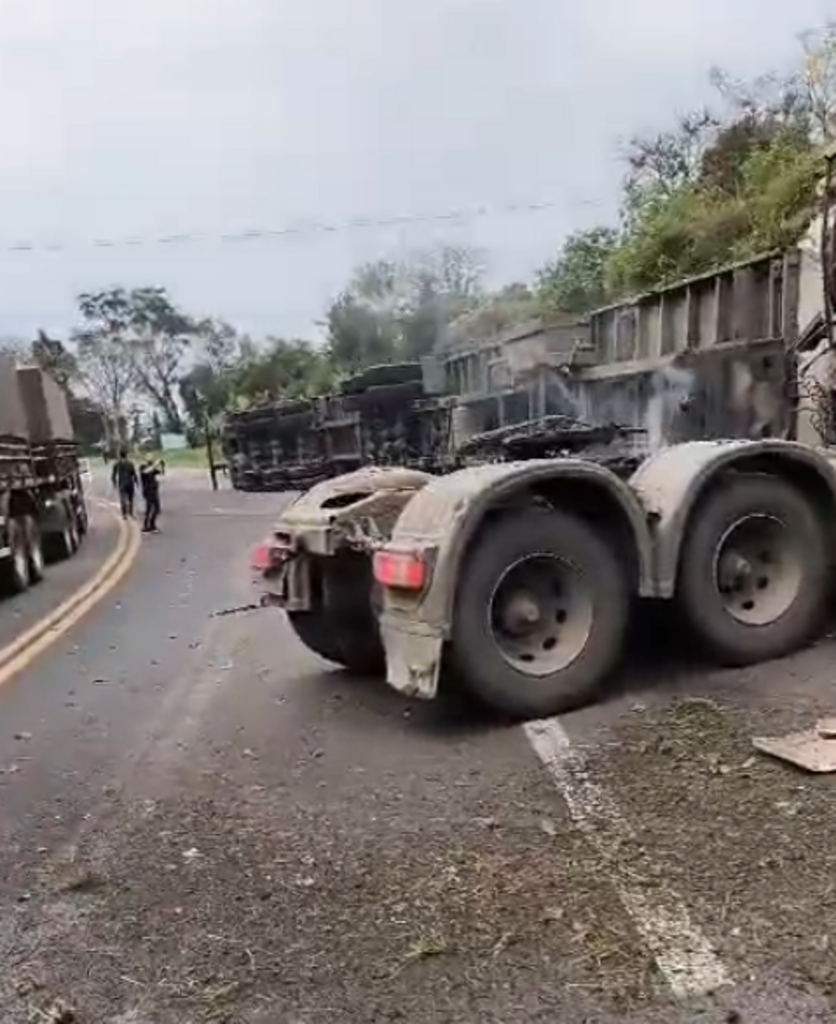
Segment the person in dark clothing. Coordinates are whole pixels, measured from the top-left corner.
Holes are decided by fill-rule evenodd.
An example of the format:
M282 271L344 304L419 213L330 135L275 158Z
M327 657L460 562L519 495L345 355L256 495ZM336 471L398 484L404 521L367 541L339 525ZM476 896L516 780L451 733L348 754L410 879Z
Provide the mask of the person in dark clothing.
M134 513L134 499L136 487L138 481L136 468L125 450L119 452L119 459L114 463L112 471L112 482L119 495L121 511L124 519L132 518Z
M157 519L160 512L160 498L159 477L162 472L162 464L155 464L150 460L146 460L140 468L140 478L145 508L143 532L157 532Z

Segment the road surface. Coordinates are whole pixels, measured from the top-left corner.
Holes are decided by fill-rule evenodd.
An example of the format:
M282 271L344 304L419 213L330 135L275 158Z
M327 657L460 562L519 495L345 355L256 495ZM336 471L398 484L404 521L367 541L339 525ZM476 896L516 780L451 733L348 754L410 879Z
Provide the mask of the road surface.
M63 1021L127 1024L222 1022L309 1024L547 1022L551 1024L795 1024L836 1020L836 846L831 840L836 800L836 777L811 778L752 754L750 737L833 711L832 644L747 673L711 673L670 653L680 638L668 621L638 637L632 670L600 707L526 729L476 715L455 704L410 705L372 679L350 679L301 647L276 612L213 617L211 613L252 600L245 554L264 534L281 496L211 493L198 475L176 474L165 480L163 534L145 539L131 573L88 616L0 691L0 1023ZM106 527L84 558L104 557ZM648 655L660 635L675 638ZM22 618L44 609L19 605Z

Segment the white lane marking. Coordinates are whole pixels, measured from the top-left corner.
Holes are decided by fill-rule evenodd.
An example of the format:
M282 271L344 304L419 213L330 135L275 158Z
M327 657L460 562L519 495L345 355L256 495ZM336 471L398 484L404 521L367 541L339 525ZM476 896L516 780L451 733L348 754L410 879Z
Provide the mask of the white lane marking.
M706 938L692 922L686 905L675 893L661 886L645 886L636 881L635 860L646 861L645 856L638 854L635 834L612 798L589 775L584 758L572 744L565 730L556 718L527 723L524 728L528 739L562 795L576 825L601 856L618 896L654 957L659 968L677 999L705 995L731 982L731 977ZM631 845L631 872L622 860L625 842ZM651 871L646 877L656 878Z

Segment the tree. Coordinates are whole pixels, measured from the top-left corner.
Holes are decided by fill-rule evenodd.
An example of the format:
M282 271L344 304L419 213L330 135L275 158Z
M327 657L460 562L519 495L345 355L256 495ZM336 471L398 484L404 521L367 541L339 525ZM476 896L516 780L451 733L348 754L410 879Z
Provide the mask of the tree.
M801 42L804 53L804 63L801 76L806 92L809 110L814 124L818 142L830 143L836 139L836 23L828 22L821 31L809 31L801 35Z
M440 342L448 325L464 312L478 304L481 297L482 268L476 253L466 247L446 246L439 249L420 252L401 262L383 260L358 268L348 286L332 304L327 314L329 345L334 361L339 368L352 371L376 363L416 359L431 352Z
M184 357L196 332L197 324L172 303L164 288L140 288L130 292L128 298L128 321L130 332L130 349L138 386L154 403L160 412L165 430L178 433L182 431L182 420L176 397Z
M552 262L547 264L538 274L538 295L545 310L582 314L605 304L608 298L607 285L607 265L618 243L618 232L608 227L597 227L586 231L575 232L568 237L558 257Z
M349 291L344 291L329 307L326 317L330 354L336 367L343 371L352 372L365 366L394 361L397 357L399 342L398 326L394 318L376 310Z
M178 384L184 358L196 329L195 322L172 303L164 288L147 287L127 291L121 288L82 294L78 301L83 317L93 325L99 347L107 339L110 387L112 391L117 377L128 382L128 390L136 390L150 399L162 415L165 429L176 432L182 431L182 421L177 399Z
M700 111L679 120L674 129L632 141L628 151L620 237L606 261L605 283L612 296L649 289L741 259L797 242L818 209L818 193L823 170L822 147L836 134L836 27L829 25L820 32L804 34L803 55L795 72L787 76L763 75L749 83L739 83L717 70L711 74L723 105L719 113Z
M202 431L206 418L216 418L234 403L236 387L236 370L244 357L243 353L250 351L246 339L241 339L233 327L224 321L208 319L198 324L195 339L199 354L196 361L187 373L179 379L179 394L188 418L194 430Z
M647 136L634 136L629 142L625 156L627 167L625 183L625 213L628 219L638 216L647 206L670 198L695 180L706 139L718 123L716 117L707 110L699 110L681 117L674 129Z
M289 398L308 397L330 389L334 383L334 373L327 352L315 348L307 341L295 339L268 338L264 346L252 351L242 363L235 375L234 392L237 397L250 404Z
M450 323L444 331L442 343L445 348L467 343L475 339L485 339L505 332L517 326L540 318L544 310L538 295L526 284L515 282L486 294L474 305Z
M78 301L84 323L73 335L76 362L83 385L92 399L103 411L107 446L112 447L115 442L125 442L126 403L134 391L137 381L135 364L126 338L127 324L127 301L124 291L116 289L109 292L80 295Z
M68 394L72 393L72 385L79 380L79 369L76 355L65 346L63 342L58 339L50 338L43 330L39 330L38 335L31 347L31 357L34 363L50 375L62 388Z

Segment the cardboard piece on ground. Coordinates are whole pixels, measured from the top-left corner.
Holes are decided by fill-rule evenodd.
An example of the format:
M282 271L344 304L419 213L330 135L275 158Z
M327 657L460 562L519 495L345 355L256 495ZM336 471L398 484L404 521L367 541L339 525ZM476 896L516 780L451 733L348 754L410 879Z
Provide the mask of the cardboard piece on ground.
M752 740L754 747L761 752L788 762L813 773L836 773L836 718L828 718L818 722L815 728L781 737L757 737Z

